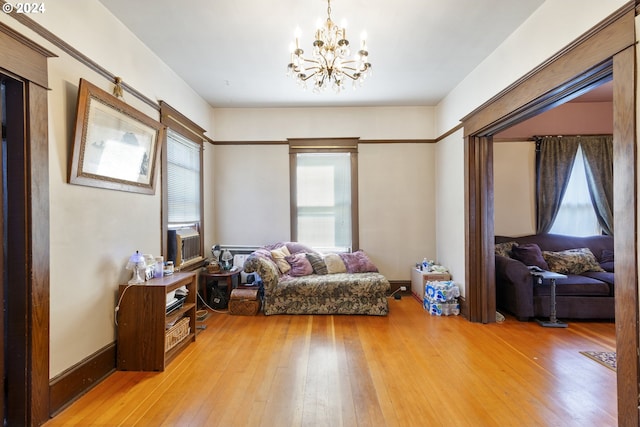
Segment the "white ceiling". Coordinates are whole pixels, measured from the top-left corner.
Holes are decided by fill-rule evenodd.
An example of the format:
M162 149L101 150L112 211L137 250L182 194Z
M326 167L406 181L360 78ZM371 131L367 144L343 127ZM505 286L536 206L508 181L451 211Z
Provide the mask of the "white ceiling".
M545 1L538 0L332 0L332 20L340 25L346 19L347 38L354 44L359 44L361 31L365 31L374 74L355 92L347 85L348 90L338 95L330 91L320 94L302 90L292 78L286 76L286 66L290 59L289 48L296 26L302 28L301 47L308 52L311 47L311 37L319 19L326 19L327 0L100 0L105 6L198 93L214 107L297 107L330 106L434 106Z

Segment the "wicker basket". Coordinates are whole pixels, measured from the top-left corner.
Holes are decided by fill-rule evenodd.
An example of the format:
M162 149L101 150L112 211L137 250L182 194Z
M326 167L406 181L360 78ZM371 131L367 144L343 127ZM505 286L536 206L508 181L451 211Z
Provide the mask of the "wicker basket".
M165 332L165 351L168 351L174 347L187 336L190 334L190 325L189 327L190 317L183 317Z
M261 302L258 296L258 289L233 289L230 296L229 305L229 312L233 315L255 315L260 311Z

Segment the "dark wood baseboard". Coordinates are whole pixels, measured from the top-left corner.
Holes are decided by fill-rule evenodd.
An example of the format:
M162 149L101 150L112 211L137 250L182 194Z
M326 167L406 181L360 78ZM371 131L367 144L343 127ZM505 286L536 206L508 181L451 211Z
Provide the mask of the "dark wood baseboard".
M410 295L411 293L411 281L409 280L390 280L389 282L391 286L390 289L390 293L400 293L403 295ZM406 291L398 291L402 285L406 287Z
M462 297L457 298L460 306L460 313L464 318L469 319L469 312L467 302L465 298L465 297L460 296Z
M116 370L116 346L115 342L104 347L72 367L63 372L51 380L49 385L50 413L52 417L85 393Z

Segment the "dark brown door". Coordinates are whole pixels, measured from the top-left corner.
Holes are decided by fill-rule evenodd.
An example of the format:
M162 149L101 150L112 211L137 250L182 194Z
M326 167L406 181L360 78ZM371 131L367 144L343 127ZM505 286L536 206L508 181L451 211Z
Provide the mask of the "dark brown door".
M2 99L0 103L0 110L2 114L2 154L0 158L2 169L0 190L2 205L2 215L0 215L0 233L2 244L0 248L0 269L3 274L3 284L1 288L3 305L3 314L1 321L3 336L1 351L2 374L3 378L2 408L5 425L29 425L28 408L28 382L29 373L28 364L29 350L28 346L27 309L28 294L27 283L28 271L27 248L28 231L26 225L26 204L25 161L26 157L25 102L25 92L24 83L5 75L0 74L0 85L2 89Z
M4 220L4 209L5 205L4 200L5 173L6 169L4 156L6 143L6 117L4 105L6 104L6 89L4 80L0 74L0 112L1 126L0 135L1 145L0 162L2 173L0 176L0 202L2 208L0 218L0 242L4 242L0 247L0 272L2 272L2 286L0 286L0 298L3 302L2 309L2 316L0 316L0 329L3 338L0 342L0 368L2 384L6 384L6 375L4 359L5 357L5 341L6 337L5 328L5 323L6 305L4 287L6 280L4 265L4 245L5 241ZM4 425L7 424L5 401L6 403L5 393L0 393L0 408Z

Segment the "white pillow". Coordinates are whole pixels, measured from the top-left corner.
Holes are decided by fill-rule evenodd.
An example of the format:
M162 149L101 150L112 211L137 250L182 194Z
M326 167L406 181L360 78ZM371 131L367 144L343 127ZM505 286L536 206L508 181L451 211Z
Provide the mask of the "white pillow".
M286 274L291 268L290 264L286 261L285 257L291 255L286 245L281 247L270 251L271 256L278 267L282 274Z
M343 273L347 271L346 267L341 257L337 254L333 253L330 253L323 256L324 261L327 267L328 274Z

